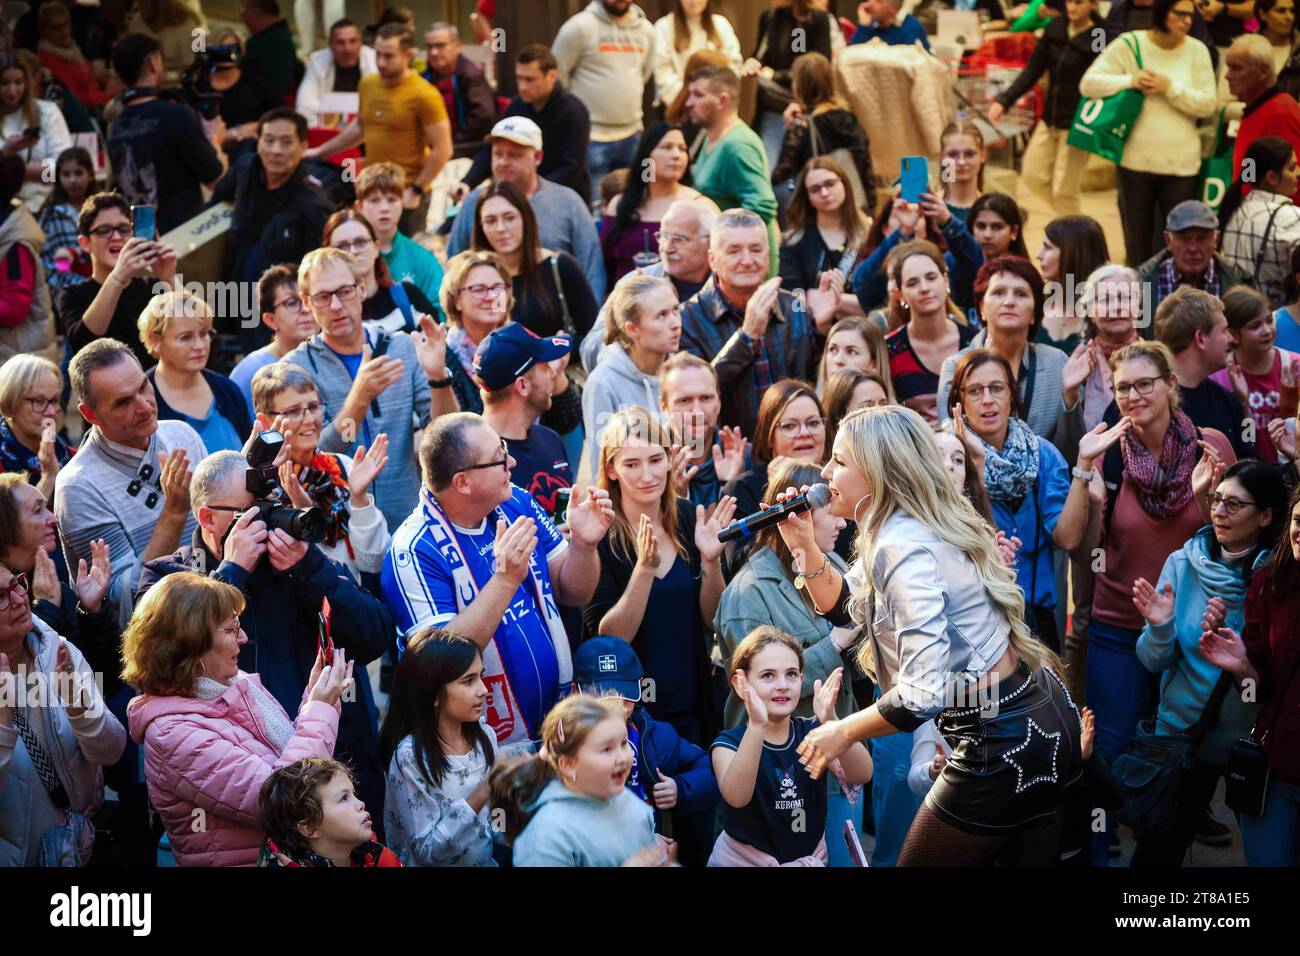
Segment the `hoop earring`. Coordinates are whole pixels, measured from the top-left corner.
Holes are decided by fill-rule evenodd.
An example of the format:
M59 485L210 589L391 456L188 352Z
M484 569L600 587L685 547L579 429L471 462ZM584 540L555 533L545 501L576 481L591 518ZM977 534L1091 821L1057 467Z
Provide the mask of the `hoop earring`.
M855 505L853 512L854 521L858 521L858 511L862 503L872 498L874 493L868 493L861 497Z

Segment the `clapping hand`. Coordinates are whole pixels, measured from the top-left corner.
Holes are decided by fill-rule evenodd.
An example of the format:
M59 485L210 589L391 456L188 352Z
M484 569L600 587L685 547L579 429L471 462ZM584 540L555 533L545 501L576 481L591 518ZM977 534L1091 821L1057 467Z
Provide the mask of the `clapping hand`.
M179 448L159 457L160 471L160 482L164 498L164 510L174 516L188 515L190 508L190 486L193 474L189 467L188 456L185 450Z
M1288 419L1274 418L1269 421L1267 431L1270 441L1274 448L1289 460L1294 462L1297 458L1295 434L1289 426L1292 421Z
M1090 708L1084 707L1081 713L1080 728L1080 749L1082 759L1086 761L1091 759L1095 737L1095 715Z
M699 471L699 465L691 465L692 449L690 445L682 445L673 450L671 454L671 473L675 495L684 498L689 497L690 483Z
M733 689L745 707L749 726L760 727L767 723L768 713L766 705L757 692L750 684L743 670L738 669L733 673L732 684Z
M421 367L428 379L438 381L446 378L446 344L447 330L430 315L420 314L419 321L420 331L410 334Z
M521 584L528 571L531 558L537 542L536 523L531 518L520 515L508 527L502 522L497 523L493 551L496 574L516 588Z
M1085 383L1095 367L1096 358L1092 343L1085 342L1079 344L1071 354L1062 370L1063 392L1067 406L1074 406L1078 400L1078 389Z
M38 460L42 478L52 481L57 474L60 467L57 454L57 437L56 424L54 418L48 418L43 420L41 438L38 450Z
M659 561L658 548L658 540L654 532L653 523L647 515L643 513L640 517L638 524L635 541L635 547L637 555L637 567L646 571L652 575L656 573Z
M1162 590L1157 590L1145 578L1139 577L1133 584L1133 604L1151 626L1158 627L1168 622L1173 617L1175 610L1175 595L1171 582L1166 581Z
M846 278L838 269L831 269L821 274L817 287L806 291L806 301L811 315L818 331L824 334L828 331L842 300Z
M91 697L85 678L74 670L66 639L60 638L56 661L56 691L60 702L66 710L69 716L75 719L80 718L85 712Z
M57 606L61 604L62 592L55 565L43 546L39 546L35 549L33 570L30 585L30 592L33 600L45 600Z
M1206 503L1211 490L1218 486L1227 467L1215 448L1205 440L1197 440L1203 454L1192 472L1192 482L1194 493L1199 501ZM1209 509L1206 504L1203 509L1208 517Z
M367 490L388 462L388 440L385 433L380 433L374 440L369 450L363 445L359 445L353 460L353 466L348 478L350 496L353 504L358 507L367 507L370 502Z
M296 508L309 508L313 506L312 501L294 470L292 462L287 460L279 465L277 472L279 481L291 504Z
M1124 415L1117 424L1108 428L1104 422L1099 423L1090 431L1084 434L1080 440L1078 452L1078 467L1085 472L1091 470L1094 460L1102 455L1132 427L1132 419Z
M963 407L958 403L952 407L951 414L953 425L953 433L963 444L966 450L967 458L976 474L983 476L986 457L983 442L976 436L972 434L968 426Z
M736 510L736 498L724 495L718 501L710 515L702 505L696 505L696 516L695 544L704 565L711 565L717 562L725 549L725 544L719 540L719 535L731 522Z
M817 719L823 724L836 720L836 713L835 706L841 689L843 673L843 667L837 667L824 682L819 679L814 681L813 690L813 711Z
M717 444L713 445L712 454L716 475L720 483L725 483L738 477L744 472L745 458L749 443L739 427L723 427L719 430L721 449Z
M89 568L84 558L79 560L74 588L81 606L88 612L93 614L99 610L108 588L111 575L111 563L109 547L103 538L91 542L92 558Z
M1242 403L1243 407L1249 407L1249 386L1245 374L1238 361L1235 351L1228 358L1226 370L1232 386L1232 391L1236 398Z
M573 542L592 547L596 546L605 536L615 519L615 514L608 491L592 486L588 486L584 500L575 507L571 505L568 514L568 524Z

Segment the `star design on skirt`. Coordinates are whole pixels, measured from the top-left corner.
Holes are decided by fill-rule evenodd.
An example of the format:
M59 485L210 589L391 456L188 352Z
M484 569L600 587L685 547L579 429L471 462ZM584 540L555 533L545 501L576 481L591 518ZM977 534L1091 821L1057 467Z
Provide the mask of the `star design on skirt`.
M1026 737L1023 742L1002 755L1002 759L1015 768L1017 772L1016 794L1039 782L1057 783L1057 756L1060 744L1061 731L1047 733L1030 717ZM1045 752L1039 753L1043 748L1035 748L1036 753L1030 753L1029 750L1036 734L1051 745L1050 762ZM1022 754L1020 761L1012 758L1015 754ZM1035 774L1026 781L1026 773Z

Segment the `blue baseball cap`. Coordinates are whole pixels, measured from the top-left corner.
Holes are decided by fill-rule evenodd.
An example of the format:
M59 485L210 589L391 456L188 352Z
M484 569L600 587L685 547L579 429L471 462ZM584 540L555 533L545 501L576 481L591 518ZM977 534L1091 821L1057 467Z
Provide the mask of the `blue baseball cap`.
M574 658L575 681L581 690L614 691L626 700L639 702L641 698L641 683L644 676L644 669L637 655L628 642L616 637L594 637L584 642L578 649Z
M478 346L473 359L472 373L478 384L489 391L496 391L510 385L539 362L553 361L568 355L572 349L572 344L566 336L540 337L520 324L510 323L491 332Z

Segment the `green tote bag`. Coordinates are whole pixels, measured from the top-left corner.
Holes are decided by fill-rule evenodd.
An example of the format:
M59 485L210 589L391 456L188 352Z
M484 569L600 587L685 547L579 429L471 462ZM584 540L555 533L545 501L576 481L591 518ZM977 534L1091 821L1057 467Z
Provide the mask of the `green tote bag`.
M1233 157L1234 141L1226 137L1225 110L1221 110L1213 151L1211 155L1202 160L1197 182L1197 197L1217 213L1228 188L1234 180Z
M1096 154L1117 164L1121 161L1127 139L1142 109L1145 97L1143 93L1135 89L1127 89L1105 98L1084 99L1080 102L1067 137L1067 143L1081 150ZM1139 69L1143 68L1139 45L1126 35L1121 39L1133 50Z

